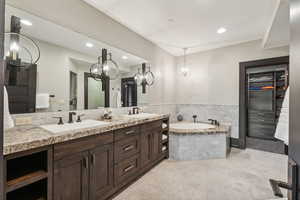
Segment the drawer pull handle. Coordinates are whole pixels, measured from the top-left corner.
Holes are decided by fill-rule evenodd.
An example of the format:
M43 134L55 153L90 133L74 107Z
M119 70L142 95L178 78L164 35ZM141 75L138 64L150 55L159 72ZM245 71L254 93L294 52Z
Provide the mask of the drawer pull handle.
M124 169L124 172L127 172L131 170L135 167L134 165L130 165L130 166Z
M126 135L134 134L135 132L136 131L133 130L125 132Z
M133 149L134 149L134 145L130 145L126 147L122 150L126 151L129 151Z

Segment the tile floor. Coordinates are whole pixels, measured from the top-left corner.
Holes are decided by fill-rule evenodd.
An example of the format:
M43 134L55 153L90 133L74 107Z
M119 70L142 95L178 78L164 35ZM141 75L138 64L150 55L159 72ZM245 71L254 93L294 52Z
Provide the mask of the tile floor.
M195 161L177 161L167 160L161 163L128 188L113 200L261 200L276 199L273 195L268 179L271 178L286 181L287 177L287 156L248 149L244 150L232 149L230 156L226 159Z

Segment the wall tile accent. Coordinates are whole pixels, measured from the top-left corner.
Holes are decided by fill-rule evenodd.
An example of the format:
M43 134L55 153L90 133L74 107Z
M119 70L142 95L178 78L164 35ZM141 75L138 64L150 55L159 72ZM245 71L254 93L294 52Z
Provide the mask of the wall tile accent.
M231 125L232 127L232 137L238 138L238 122L239 118L238 113L238 105L215 105L193 104L157 104L155 105L151 105L143 106L142 108L144 112L163 114L170 114L170 118L171 122L177 121L177 115L182 113L185 121L191 121L193 120L192 116L196 114L198 116L198 120L203 121L207 121L207 119L211 118L219 120L221 123ZM21 117L32 117L32 124L35 125L57 123L57 119L52 118L54 117L61 116L64 118L64 122L68 120L68 112L62 112L35 113L27 114L23 114L13 115L13 119ZM105 109L101 108L103 109L75 111L79 114L86 114L82 119L99 119L103 114ZM127 114L130 108L111 108L113 115L123 114Z

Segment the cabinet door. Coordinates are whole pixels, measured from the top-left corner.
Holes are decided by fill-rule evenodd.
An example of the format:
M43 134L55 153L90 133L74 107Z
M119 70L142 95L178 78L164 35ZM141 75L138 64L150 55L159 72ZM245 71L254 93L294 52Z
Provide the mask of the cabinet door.
M113 144L109 144L97 148L91 151L90 152L90 200L98 200L105 199L106 196L109 195L113 188Z
M87 151L82 153L79 153L72 156L61 159L62 160L55 161L54 166L54 200L88 200L88 180L89 166L88 155Z
M148 164L152 163L151 162L152 156L152 143L153 145L152 138L152 132L150 131L146 131L141 134L141 148L140 152L141 160L141 166L142 168Z
M162 139L162 132L160 128L155 128L157 129L153 129L153 151L152 160L157 160L160 156L162 149L161 141Z

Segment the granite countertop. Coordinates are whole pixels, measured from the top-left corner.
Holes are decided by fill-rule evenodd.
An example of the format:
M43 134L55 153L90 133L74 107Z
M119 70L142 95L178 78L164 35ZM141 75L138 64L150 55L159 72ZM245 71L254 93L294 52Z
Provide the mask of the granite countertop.
M175 127L177 128L172 127L172 125L171 123L169 130L170 134L183 135L188 135L201 134L205 135L221 134L225 134L223 133L230 135L230 131L231 127L230 125L225 125L215 126L212 128L193 128L195 127L187 128L189 127L185 125L182 127ZM185 123L187 122L178 122L180 123L176 123L176 124Z
M79 129L57 133L52 133L38 126L29 125L23 126L18 126L8 130L4 131L4 147L3 151L4 155L7 155L32 149L49 145L63 142L88 136L96 135L110 131L123 128L128 127L169 117L169 115L157 115L155 116L139 118L131 118L123 116L121 117L116 117L111 120L109 124L94 127L90 128Z

